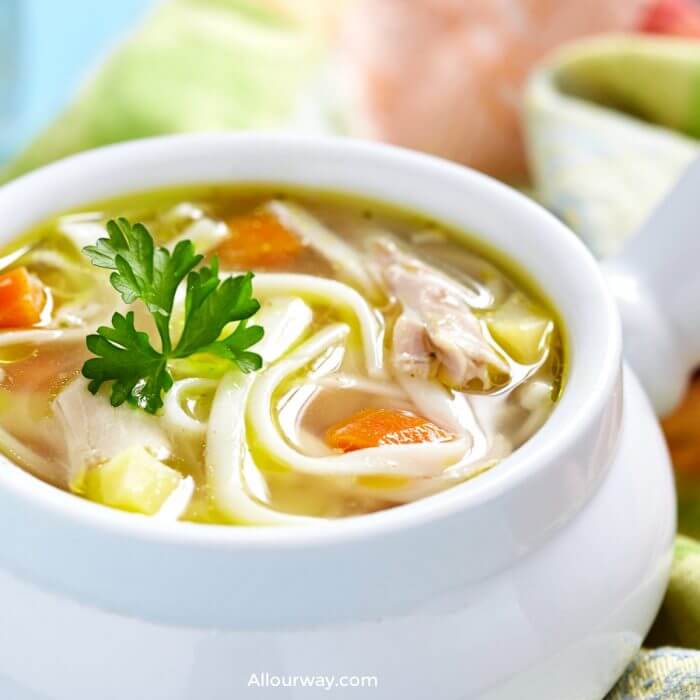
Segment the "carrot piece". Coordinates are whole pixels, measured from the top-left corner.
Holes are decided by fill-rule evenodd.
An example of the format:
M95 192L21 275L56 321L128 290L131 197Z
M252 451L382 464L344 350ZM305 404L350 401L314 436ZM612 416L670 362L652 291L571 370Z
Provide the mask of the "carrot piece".
M44 293L40 283L33 277L29 273L25 267L18 267L0 276L0 328L15 328L32 326L40 321L44 300Z
M250 214L233 218L228 223L230 234L216 251L224 264L228 266L244 268L273 266L283 264L298 254L303 245L301 240L293 233L284 227L277 217L272 213L260 210Z
M427 419L407 411L380 408L378 409L365 409L348 418L333 425L326 431L326 441L332 447L341 449L346 452L360 449L392 444L412 444L428 442L442 442L452 439L452 435Z

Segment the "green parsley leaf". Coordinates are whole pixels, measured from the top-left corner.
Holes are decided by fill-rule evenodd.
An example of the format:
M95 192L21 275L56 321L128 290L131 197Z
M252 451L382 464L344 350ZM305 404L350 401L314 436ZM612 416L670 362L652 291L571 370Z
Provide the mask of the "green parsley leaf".
M252 273L226 279L219 285L218 280L218 260L214 258L210 267L193 272L188 276L184 327L173 356L179 358L191 355L198 348L209 346L215 343L229 323L246 319L256 313L260 307L259 302L252 298ZM228 338L220 342L227 343Z
M206 352L236 363L242 371L246 373L258 370L262 367L262 358L257 354L246 350L261 340L264 334L264 329L260 326L247 327L246 321L242 320L234 331L224 339L205 346L202 352Z
M153 347L147 334L136 329L133 312L112 315L112 327L104 326L86 338L87 348L96 356L85 363L82 372L90 381L88 388L94 395L105 382L112 382L111 403L117 407L126 401L150 413L156 413L163 405L163 395L172 387L173 379L168 366L169 360L184 359L194 354L209 353L233 362L244 372L259 370L263 359L249 349L263 338L262 326L248 326L246 321L261 307L253 297L252 273L220 280L217 259L213 259L210 266L194 270L203 257L196 255L191 241L180 241L172 252L162 247L156 248L152 237L143 223L132 226L124 217L107 223L108 238L100 238L95 245L86 247L83 252L97 267L113 270L110 282L127 305L141 299L153 316L161 341L160 351ZM176 347L172 348L170 322L177 288L186 277L185 324ZM236 322L237 326L225 334L228 325Z
M126 316L116 313L112 316L112 327L103 326L98 329L96 334L89 335L86 340L87 347L97 357L87 360L82 369L83 376L91 380L88 387L94 395L105 381L113 381L111 396L112 406L118 406L126 401L151 413L155 413L162 405L162 392L169 390L173 383L172 377L167 369L167 357L154 349L147 334L136 330L134 324L134 311L129 311Z
M138 299L142 300L153 315L165 353L169 352L171 344L169 330L169 321L176 290L191 270L202 261L202 255L196 255L192 241L180 241L172 253L166 248L155 248L153 239L144 225L139 223L132 226L124 217L107 222L108 238L99 239L96 245L84 248L83 253L98 267L114 270L110 278L111 284L120 294L125 303L130 304Z

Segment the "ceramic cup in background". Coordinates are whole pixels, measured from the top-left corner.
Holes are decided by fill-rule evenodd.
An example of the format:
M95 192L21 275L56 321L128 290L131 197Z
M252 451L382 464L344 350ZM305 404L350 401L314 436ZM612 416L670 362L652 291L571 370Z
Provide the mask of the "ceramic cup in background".
M562 315L569 351L569 374L565 390L549 421L532 439L494 469L444 493L394 509L316 527L267 529L160 523L98 506L46 485L7 461L0 466L0 692L4 696L65 700L143 698L154 700L225 700L246 696L295 700L308 694L300 688L250 686L253 674L376 677L374 697L443 700L522 698L561 700L575 687L579 700L598 700L611 686L640 645L656 613L666 585L675 525L674 495L667 452L654 415L636 379L622 364L621 326L614 300L595 261L569 229L531 201L485 176L438 159L380 145L279 135L211 135L167 137L111 147L53 164L0 189L1 242L59 211L129 192L198 183L270 182L351 193L406 207L471 234L503 252L534 278ZM358 688L336 686L329 697L358 697Z

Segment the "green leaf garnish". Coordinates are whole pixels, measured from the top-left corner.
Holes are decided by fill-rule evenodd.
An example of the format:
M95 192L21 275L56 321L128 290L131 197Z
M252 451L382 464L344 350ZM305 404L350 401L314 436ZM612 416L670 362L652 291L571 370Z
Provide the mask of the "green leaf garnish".
M87 336L87 347L97 357L87 360L82 369L83 375L90 380L89 389L93 394L97 392L102 384L107 381L113 381L111 396L111 405L118 406L127 400L149 412L154 413L162 406L162 392L166 391L172 386L173 380L167 368L167 356L155 350L151 345L148 335L135 329L133 312L129 312L126 316L116 313L112 316L112 327L103 326L99 328L97 334Z
M135 328L133 312L113 314L111 327L104 325L86 339L88 349L96 356L85 363L81 373L90 380L88 388L94 395L105 382L112 382L111 403L117 407L126 401L150 413L155 413L163 406L163 396L174 383L168 365L169 360L183 359L199 353L209 353L233 362L245 373L260 369L263 358L248 349L262 339L264 331L261 326L247 326L247 320L259 310L261 304L252 297L252 272L220 280L217 259L195 271L203 256L196 254L191 241L180 241L172 252L162 247L156 248L152 237L144 224L131 225L124 217L107 223L108 238L100 238L95 245L84 248L83 252L97 267L113 270L109 281L127 305L141 299L152 315L161 341L160 351L153 347L147 334ZM186 288L184 327L174 348L169 330L176 290L186 277ZM237 322L236 327L225 333L228 325Z

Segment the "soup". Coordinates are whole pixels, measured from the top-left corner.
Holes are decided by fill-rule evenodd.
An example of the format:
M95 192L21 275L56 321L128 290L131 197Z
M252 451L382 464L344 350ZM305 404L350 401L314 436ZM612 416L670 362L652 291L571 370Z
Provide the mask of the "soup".
M429 496L493 469L544 424L561 392L565 363L562 329L551 306L514 267L456 232L418 215L339 195L260 186L216 187L178 189L132 196L62 214L22 236L3 251L0 260L0 446L13 461L45 481L103 505L159 519L246 525L302 524L374 512Z

